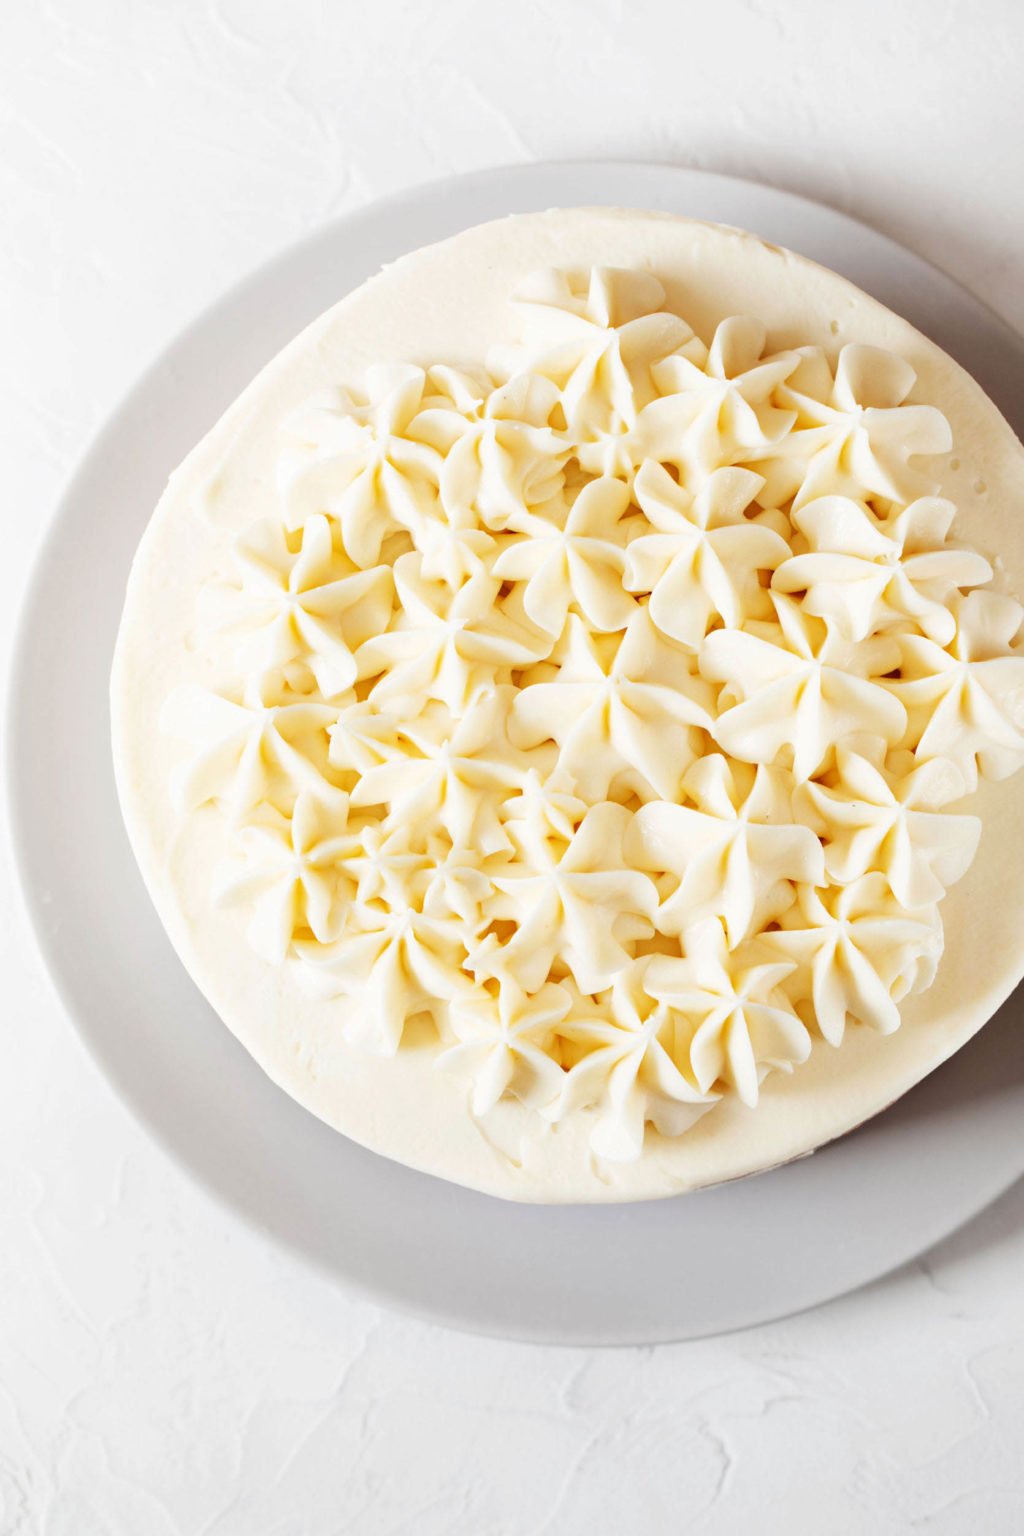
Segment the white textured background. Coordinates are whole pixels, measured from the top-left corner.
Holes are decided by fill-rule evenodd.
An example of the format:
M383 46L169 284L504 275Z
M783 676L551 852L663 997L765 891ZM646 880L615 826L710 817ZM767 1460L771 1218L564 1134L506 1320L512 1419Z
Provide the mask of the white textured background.
M48 989L3 856L0 872L0 965L5 980L0 1081L0 1536L652 1536L668 1533L1015 1533L1024 1528L1024 1186L926 1259L865 1292L798 1319L714 1342L624 1352L548 1351L462 1338L350 1303L212 1206L152 1149L88 1063ZM0 644L6 654L23 579L58 488L94 429L146 360L208 299L270 253L327 217L413 183L498 162L587 155L663 159L756 177L842 206L937 261L1024 330L1024 110L1021 105L1024 10L1015 0L859 0L706 0L702 5L604 0L334 0L6 0L0 11L0 520Z

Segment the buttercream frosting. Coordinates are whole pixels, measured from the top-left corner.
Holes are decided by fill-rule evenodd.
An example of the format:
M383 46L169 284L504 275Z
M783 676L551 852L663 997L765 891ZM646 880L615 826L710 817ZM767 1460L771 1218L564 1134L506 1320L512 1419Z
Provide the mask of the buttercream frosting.
M196 631L209 663L205 682L176 688L163 703L162 726L175 745L168 789L179 818L214 817L225 853L209 874L209 895L264 962L334 1008L339 1034L352 1049L385 1059L427 1049L437 1069L466 1084L468 1110L485 1130L511 1101L552 1129L582 1119L598 1163L639 1159L649 1134L675 1139L733 1100L753 1110L769 1077L800 1072L816 1040L845 1051L852 1030L896 1031L904 999L932 983L944 948L939 903L971 865L981 826L958 802L1024 762L1022 607L1003 590L990 559L953 534L956 511L934 463L953 446L946 417L917 394L912 365L881 346L772 345L762 320L730 315L700 338L649 271L595 267L539 270L509 294L520 336L472 361L382 364L310 396L276 423L274 514L244 525L199 594Z
M591 1143L602 1157L639 1155L647 1121L675 1133L725 1092L754 1107L763 1076L805 1060L811 1037L793 1002L810 999L820 1034L838 1047L849 1017L888 1033L899 1025L899 997L931 980L942 942L936 903L971 862L979 823L941 809L972 786L979 766L1002 773L1024 756L1024 662L1010 650L1022 615L1013 600L976 589L994 574L982 555L946 541L956 508L930 494L912 460L948 448L948 427L934 407L904 405L914 381L909 365L876 347L844 347L834 370L812 349L765 357L765 327L741 316L721 323L706 350L646 274L594 269L584 282L564 271L539 274L516 297L529 316L511 379L408 367L369 369L362 397L344 389L312 401L285 423L279 474L281 518L245 531L234 548L241 585L217 590L221 629L235 635L236 699L170 700L167 727L185 729L197 749L183 777L184 806L214 797L238 819L238 856L217 874L216 899L250 907L249 940L272 963L296 957L344 1007L346 1036L366 1048L394 1054L410 1018L428 1013L442 1042L438 1065L470 1075L477 1116L511 1093L554 1119L582 1104L602 1105ZM684 445L663 461L650 455L655 419Z

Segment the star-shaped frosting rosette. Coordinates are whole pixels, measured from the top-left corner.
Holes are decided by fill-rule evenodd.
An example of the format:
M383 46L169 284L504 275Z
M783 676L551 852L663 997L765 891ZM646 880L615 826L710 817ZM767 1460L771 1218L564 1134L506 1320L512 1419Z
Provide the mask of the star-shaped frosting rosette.
M271 964L281 964L289 953L294 938L308 933L320 944L331 943L339 934L343 917L343 898L353 890L345 875L345 862L359 850L358 834L348 826L348 799L343 794L330 804L308 793L299 794L290 818L264 805L233 836L233 853L215 869L211 892L214 903L225 907L246 906L251 910L247 936L252 949Z
M663 309L667 298L660 282L650 273L595 266L586 275L554 270L539 273L522 285L515 297L525 321L524 345L511 356L511 366L545 376L558 386L569 438L576 444L600 443L606 436L630 430L636 423L638 411L658 394L651 377L651 365L680 349L692 347L702 356L704 350L685 321ZM494 364L503 369L509 363L499 355Z
M911 992L924 990L933 979L942 950L942 928L935 905L908 910L895 899L885 875L875 872L844 886L832 886L822 893L803 886L796 906L784 917L782 929L764 934L762 942L798 966L786 985L795 1000L808 999L822 1037L836 1047L842 1042L848 1018L869 1025L885 1035L900 1027L899 1002Z
M535 768L529 767L523 777L518 793L507 798L502 809L502 817L506 832L512 836L522 857L528 859L536 855L544 862L549 856L549 845L552 841L570 844L588 808L586 802L571 793L569 776L559 770L545 777Z
M439 498L429 513L421 518L411 536L413 550L418 554L422 575L429 581L443 583L455 591L472 577L487 573L498 549L496 538L479 526L473 512L451 516Z
M455 717L442 705L429 705L415 721L402 727L401 734L410 750L364 772L352 792L353 806L385 805L392 821L423 826L441 825L455 846L474 848L484 856L511 848L499 815L507 795L521 785L526 768L521 755L508 741L505 726L511 690L501 689L483 695L460 717Z
M788 558L791 548L776 531L743 515L762 483L760 477L742 469L722 468L711 472L694 497L660 465L648 459L637 473L632 494L655 531L632 539L626 552L624 585L631 592L650 593L649 611L659 630L692 650L699 647L715 615L727 626L738 628L752 618L772 618L772 610L758 573L773 570Z
M750 455L766 478L765 504L780 505L793 497L794 510L823 495L842 495L857 499L875 497L905 505L920 496L933 494L936 487L910 460L948 452L953 444L948 422L936 407L907 401L917 378L914 369L905 359L877 347L854 342L840 349L834 376L824 351L817 347L799 348L800 364L775 394L778 404L796 412L796 424L776 453L762 451Z
M655 955L649 958L642 983L648 995L693 1020L694 1029L689 1053L689 1070L701 1093L731 1089L748 1108L757 1106L761 1081L772 1070L790 1071L810 1054L810 1036L780 986L795 968L791 961L766 961L756 947L745 946L730 952L722 924L713 919L696 924L685 936L686 957Z
M341 773L363 774L408 752L409 748L401 733L403 720L398 714L377 710L370 702L347 702L338 712L335 722L329 726L329 761Z
M491 877L497 892L490 913L495 920L515 922L516 930L506 942L486 944L470 956L469 965L479 976L511 977L528 992L538 991L556 962L568 968L582 992L591 993L605 989L630 959L627 943L653 934L651 918L657 904L657 891L650 878L625 863L622 844L630 814L624 807L606 801L589 809L569 845L553 842L541 849L533 848Z
M725 685L712 731L724 752L745 762L773 764L785 749L792 753L792 772L799 783L828 765L836 743L851 734L870 734L895 744L906 729L906 711L889 687L878 680L899 666L900 645L894 637L874 637L855 644L843 640L823 622L803 612L792 598L773 593L778 625L752 624L746 631L716 630L707 636L699 658L700 673L708 680Z
M910 618L929 638L943 646L953 637L956 622L949 604L959 589L978 586L992 579L992 567L980 553L945 543L956 512L953 503L936 497L922 497L883 521L865 503L843 496L822 496L793 512L793 522L808 543L809 552L794 555L776 569L772 582L775 591L802 595L801 606L806 612L829 621L845 639L862 640L872 633Z
M530 996L507 976L494 991L480 988L452 1002L447 1024L456 1041L436 1058L435 1066L472 1079L471 1110L477 1118L486 1115L506 1096L515 1097L533 1109L545 1111L560 1094L565 1073L552 1052L555 1032L573 1004L566 988L549 982Z
M344 1029L350 1042L377 1055L393 1055L398 1051L407 1019L418 1013L428 1013L442 1023L451 999L471 986L463 967L466 951L464 924L457 916L432 916L422 909L435 861L428 853L416 854L401 830L384 835L379 827L361 833L363 853L346 861L345 872L357 880L357 892L347 905L342 934L331 944L295 943L295 952L304 963L305 978L313 991L323 997L343 996L349 1001Z
M678 353L656 364L652 372L660 398L644 412L643 426L653 445L661 444L650 456L676 465L687 483L696 484L716 469L772 450L785 438L795 418L791 410L779 410L773 403L773 394L799 363L795 351L763 357L767 334L762 323L750 317L732 317L720 322L705 360Z
M416 847L416 829L384 822L370 822L359 831L357 848L346 860L346 873L356 886L355 901L364 908L379 902L399 908L409 904L412 893L421 894L433 870L433 861L421 838Z
M352 565L335 541L334 530L327 516L315 515L291 536L276 519L261 519L237 538L233 552L241 586L207 587L203 592L206 625L236 637L238 665L249 675L285 674L298 663L308 669L319 692L329 699L349 689L357 676L353 651L371 635L385 629L391 616L391 571L381 566L363 571Z
M160 716L161 730L189 744L191 756L172 773L172 795L180 811L188 812L212 800L220 801L231 816L237 817L265 801L287 815L303 790L330 801L339 794L329 775L327 729L337 718L337 707L301 697L279 694L262 685L241 699L233 699L198 686L182 685L168 696Z
M954 764L939 758L916 764L909 753L895 754L903 773L873 762L861 753L840 744L836 752L835 784L806 783L797 793L803 818L825 841L825 868L831 880L843 886L874 870L884 874L897 901L908 910L940 901L947 889L965 874L977 849L982 824L975 815L941 814L939 809L967 792L963 777Z
M375 679L370 695L375 707L416 715L426 699L437 699L457 714L463 712L474 698L497 682L509 682L511 671L537 662L549 651L552 642L515 611L514 596L499 602L500 581L482 569L454 593L443 583L426 580L418 553L402 555L393 568L400 610L389 631L364 643L357 656L361 678Z
M348 1042L373 1054L389 1056L397 1053L407 1020L418 1013L428 1013L436 1019L459 989L459 966L465 952L459 922L432 918L414 910L380 910L375 908L353 921L340 939L330 946L295 945L305 965L310 987L322 996L343 996L349 1001L344 1028Z
M645 794L675 799L682 773L699 753L703 740L700 730L712 728L713 693L692 669L692 658L659 635L646 609L639 608L620 639L597 640L570 614L554 680L528 685L517 694L510 716L510 733L514 742L526 748L551 739L560 747L559 765L575 782L577 793L591 802L605 798L615 777L628 769Z
M900 680L892 684L894 693L906 707L911 721L907 740L921 760L937 757L951 758L962 771L968 790L976 789L978 772L997 780L1008 776L1024 763L1024 654L1018 645L1024 609L1012 597L989 591L977 591L952 604L957 631L945 649L921 636L901 635Z
M422 573L427 580L443 582L455 590L469 579L488 570L493 560L497 547L495 539L479 528L454 526L443 514L423 519L413 542L420 556Z
M415 529L435 502L442 463L441 454L427 443L412 440L405 434L421 403L425 381L424 371L409 364L369 367L365 380L365 397L360 400L345 388L315 396L290 416L282 429L282 450L278 463L278 487L287 528L300 528L314 515L327 513L339 521L344 549L358 568L367 569L380 563L382 542L392 532Z
M808 826L797 824L792 813L788 774L762 766L754 769L714 753L693 763L682 782L692 807L658 801L642 806L633 817L626 850L638 867L653 873L674 875L677 883L660 905L655 921L660 932L677 936L694 923L711 916L723 919L730 949L791 906L794 896L792 881L816 885L824 882L824 857L819 839Z
M468 949L476 947L487 924L486 906L495 892L490 876L481 869L479 853L470 848L450 847L446 850L439 846L437 841L428 839L431 866L423 876L422 910L427 917L457 918L463 926L464 941Z
M570 1016L558 1027L572 1061L562 1087L556 1118L561 1119L582 1108L594 1107L600 1113L589 1138L593 1153L610 1161L629 1161L640 1155L648 1122L665 1136L678 1136L690 1128L717 1100L718 1094L700 1090L690 1069L690 1052L694 1029L693 1020L646 994L642 979L649 961L640 960L618 975L608 995L597 1000L578 998Z
M492 574L504 581L523 582L522 601L524 610L534 624L557 639L561 634L571 607L579 611L597 631L622 630L638 606L623 589L625 535L621 522L630 504L629 492L623 482L601 477L584 486L572 500L562 498L542 515L520 516L515 523L516 532L491 565Z
M409 427L409 435L436 451L443 459L439 477L440 503L452 527L503 530L514 519L549 501L560 493L569 446L549 422L560 395L552 380L522 372L502 384L449 369L431 369L430 378L440 392L427 399Z

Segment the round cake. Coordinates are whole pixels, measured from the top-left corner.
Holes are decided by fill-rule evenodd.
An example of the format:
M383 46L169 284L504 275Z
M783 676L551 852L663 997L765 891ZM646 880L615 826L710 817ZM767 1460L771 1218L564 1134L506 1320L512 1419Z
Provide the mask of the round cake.
M1021 888L1014 859L1024 817L1024 658L1019 647L1024 583L1024 449L977 383L910 325L833 273L740 231L649 212L580 208L507 218L404 257L337 304L270 363L172 476L133 564L112 675L113 748L124 818L150 894L181 960L220 1016L277 1084L339 1132L402 1163L499 1196L549 1203L668 1196L767 1168L808 1152L881 1110L960 1047L1005 1000L1024 970Z

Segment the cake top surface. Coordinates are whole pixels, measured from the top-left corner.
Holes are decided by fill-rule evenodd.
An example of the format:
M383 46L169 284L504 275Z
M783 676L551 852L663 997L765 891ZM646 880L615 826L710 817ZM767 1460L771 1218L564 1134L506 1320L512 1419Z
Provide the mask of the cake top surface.
M269 368L173 480L136 565L113 686L122 793L143 867L172 936L209 997L273 1075L340 1129L418 1166L520 1198L611 1198L673 1191L783 1159L863 1118L982 1023L958 935L943 957L943 920L959 897L991 803L1020 810L1004 783L1024 756L1014 542L1003 537L1005 492L1021 483L1020 446L976 386L912 329L832 275L738 233L655 216L576 212L506 220L407 258L331 312ZM1020 960L1010 943L989 991L1013 984Z

